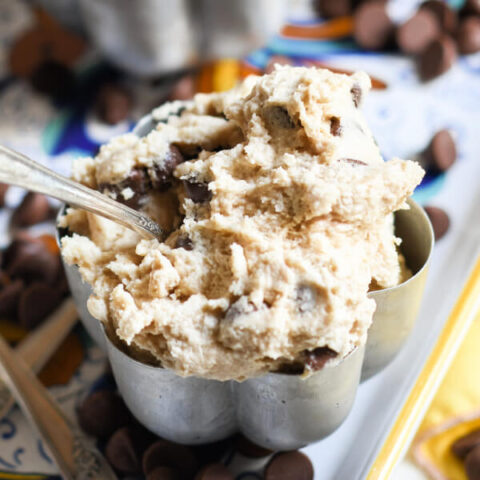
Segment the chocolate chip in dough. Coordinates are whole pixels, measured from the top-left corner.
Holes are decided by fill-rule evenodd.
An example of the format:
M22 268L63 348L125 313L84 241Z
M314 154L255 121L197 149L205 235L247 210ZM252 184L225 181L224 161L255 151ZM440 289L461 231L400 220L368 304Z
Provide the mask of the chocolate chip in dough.
M362 90L359 84L354 84L351 89L350 92L351 93L354 105L358 108L361 103L362 99Z
M193 243L190 238L184 235L180 235L176 240L175 244L175 248L182 248L189 251L193 250Z
M160 191L164 191L170 187L175 168L185 160L179 149L175 146L171 145L164 159L159 162L154 164L155 165L147 170L152 184L152 188Z
M408 20L396 30L396 41L400 49L403 53L416 55L424 51L427 46L439 35L441 31L439 23L435 15L428 9L422 9L418 11Z
M295 294L295 301L297 305L298 310L302 313L308 312L313 310L317 304L317 293L315 288L311 286L307 285L301 285L297 287Z
M338 353L326 346L324 347L320 347L310 351L305 351L305 365L309 367L309 369L313 371L317 371L323 368L326 363L331 359L337 357Z
M95 109L98 116L102 121L110 125L115 125L127 119L130 115L132 109L133 101L130 91L122 85L115 83L106 83L101 87L96 99Z
M272 450L262 447L256 444L240 433L235 440L235 446L236 450L244 456L248 458L261 458L266 457L272 454L273 452Z
M381 0L370 0L359 6L354 15L354 29L353 33L355 41L362 47L368 50L380 50L390 46L394 37L395 27L387 12L385 2Z
M24 288L24 284L22 280L18 279L11 282L5 286L0 290L0 317L15 318L21 293Z
M278 454L270 461L265 470L264 475L264 480L313 480L314 476L313 466L309 458L304 454L298 451L290 451L288 452L283 452Z
M437 171L443 172L447 170L455 163L457 155L455 142L453 137L449 130L444 129L435 133L426 149L423 153L423 158L427 164L427 166Z
M342 133L342 128L340 120L338 117L332 117L330 120L330 133L335 136L340 136Z
M452 452L460 459L464 459L471 450L476 447L480 445L480 429L477 429L462 437L458 439L452 444L451 448Z
M437 241L441 239L447 232L449 228L450 224L450 220L448 214L442 209L438 207L430 206L426 206L424 209L430 219L434 233L435 239Z
M226 466L220 463L214 463L209 465L208 465L201 469L196 476L194 480L234 480L235 478L232 473L228 470Z
M208 184L204 183L200 183L187 181L182 181L185 188L187 196L195 203L202 203L208 201L212 198L212 192L208 189Z
M480 446L476 446L468 453L465 459L465 469L467 474L468 480L480 480Z
M116 195L116 200L134 209L139 209L144 203L150 183L148 176L144 169L134 168L126 179L116 184L106 184L104 183L99 185L99 190L111 192ZM134 194L126 199L122 193L125 189L130 189Z
M75 85L75 78L71 69L62 63L50 60L47 60L40 64L33 72L30 78L30 81L34 89L41 93L59 100L65 100L73 96Z
M316 0L315 5L317 10L320 15L325 18L334 18L338 17L351 15L353 11L355 2L354 0Z
M442 35L431 42L426 49L422 52L418 58L418 68L421 79L425 81L431 80L441 75L450 69L457 59L456 45L453 39L447 35Z
M7 192L9 188L9 185L4 183L0 183L0 207L3 207L5 204L5 197Z
M61 297L56 289L44 283L36 282L25 288L20 295L18 306L18 318L20 325L29 330L34 328L39 324L60 304Z
M83 431L98 438L107 438L120 428L128 425L131 421L131 417L127 408L119 395L114 392L107 390L101 390L92 393L83 400L77 411L79 424Z
M32 192L28 192L23 198L21 202L12 215L12 224L21 227L27 227L47 220L50 216L50 206L46 196L42 194Z
M458 18L456 12L449 6L447 2L438 0L429 0L420 5L420 10L426 10L434 14L441 29L445 32L450 34L454 34L457 28L458 22Z
M471 54L480 51L480 17L471 16L462 20L456 35L458 51L462 54Z
M140 456L137 451L135 443L135 439L131 431L128 427L124 427L117 430L109 439L105 448L105 456L114 469L121 474L126 475L137 475L141 473L141 465Z
M292 119L287 109L281 106L273 106L266 108L264 114L267 125L272 128L287 129L292 129L297 126L296 122Z
M175 469L168 467L162 467L164 466L156 468L146 476L146 480L180 480L181 478L179 473L177 469Z

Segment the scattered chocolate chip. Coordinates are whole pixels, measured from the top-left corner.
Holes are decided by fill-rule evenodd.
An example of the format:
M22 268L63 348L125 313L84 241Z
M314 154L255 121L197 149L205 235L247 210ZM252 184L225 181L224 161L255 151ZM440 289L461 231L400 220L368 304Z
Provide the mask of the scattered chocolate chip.
M158 440L147 449L143 456L142 464L144 474L147 475L158 467L162 466L177 469L179 473L180 480L190 480L194 475L198 466L197 461L193 453L188 447L170 442L166 440Z
M336 357L338 353L328 347L324 346L315 349L311 351L305 351L305 364L310 370L315 371L322 369L327 362L329 360Z
M317 304L317 293L314 287L307 285L301 285L296 288L295 300L298 310L302 313L308 312L313 310Z
M476 447L480 445L480 429L477 429L462 437L458 439L452 444L451 449L454 454L461 459L464 459L471 450Z
M190 238L189 237L180 235L176 240L175 244L175 248L182 248L189 251L193 250L193 244Z
M72 96L75 88L75 78L71 69L58 62L49 60L40 64L34 71L30 78L30 81L34 89L41 93L52 97L59 100L65 100Z
M427 9L420 9L407 21L396 30L396 41L401 51L407 54L420 54L441 32L439 23L434 13Z
M441 75L450 69L457 59L456 46L452 38L447 35L442 35L431 42L426 49L422 52L418 58L418 68L421 79L425 81L431 80Z
M3 207L5 204L5 197L7 192L9 188L9 185L4 183L0 183L0 207Z
M56 289L44 283L33 283L22 291L18 303L18 320L23 327L29 330L34 328L51 313L57 307L61 300L61 297Z
M455 142L452 135L449 130L444 129L435 133L426 149L423 153L423 158L427 164L427 166L441 172L448 170L456 160L457 155Z
M268 126L272 128L291 129L295 128L297 125L295 121L291 117L287 109L281 106L273 106L265 108L264 114L265 120Z
M24 285L23 280L17 279L4 286L0 292L0 317L15 318L21 293L23 291Z
M357 107L358 108L361 103L362 99L362 90L359 84L354 84L350 90L355 107Z
M471 16L462 20L456 35L458 51L462 54L471 54L480 51L480 18L478 17Z
M438 207L430 206L426 206L424 209L430 219L432 226L434 232L435 240L440 240L447 232L449 228L450 224L450 220L448 214L442 209Z
M195 203L202 203L208 201L212 198L212 192L208 189L208 184L202 183L197 183L186 181L182 181L185 188L187 196Z
M25 227L33 225L47 220L50 215L50 207L46 196L42 194L32 192L28 192L24 197L19 205L15 210L12 216L12 224L16 226Z
M11 278L21 278L25 283L29 284L35 282L43 282L48 285L53 286L59 277L59 273L61 268L61 262L59 256L50 252L42 245L37 247L35 243L25 245L25 248L20 248L15 256L8 265L7 272Z
M434 14L441 29L445 32L450 34L454 34L457 28L458 20L456 12L449 6L447 2L442 1L438 0L429 0L420 5L420 10L426 10Z
M387 47L391 44L394 37L395 27L387 12L385 2L380 0L370 0L359 6L354 15L354 30L353 34L356 41L360 46L368 50L380 50Z
M320 15L325 18L334 18L344 16L348 16L352 14L356 2L353 0L317 0L315 3L316 8Z
M111 435L120 428L128 425L131 421L131 417L128 410L120 396L113 392L108 390L103 390L94 392L84 399L77 410L79 424L83 431L98 438L106 438Z
M274 452L272 450L262 447L254 443L244 436L245 435L240 434L236 437L235 446L236 450L244 456L250 458L262 458L270 455Z
M168 467L162 467L164 466L156 468L146 476L146 480L180 480L181 478L179 473L177 469L175 469Z
M367 163L357 159L347 158L341 158L337 161L344 162L351 164L353 166L366 166L367 164Z
M176 146L172 145L164 158L159 163L155 163L153 167L148 169L148 174L151 180L152 186L155 190L164 191L170 187L173 176L173 173L176 167L184 161L184 157L180 151Z
M196 475L194 480L234 480L235 478L231 472L226 468L226 466L220 463L215 463L208 465L201 469L199 473Z
M128 89L121 85L114 83L107 83L101 87L96 99L95 109L98 116L102 121L108 124L113 125L125 120L129 117L132 107L132 96Z
M313 466L309 458L304 454L298 451L281 452L274 456L272 460L267 464L264 474L264 480L313 480L314 476Z
M191 99L195 93L196 89L195 84L195 80L193 76L189 74L184 76L175 82L168 96L168 101L182 100L182 101Z
M480 445L471 450L468 454L465 459L465 469L467 474L468 480L480 480Z
M338 117L332 117L330 120L330 133L335 136L340 136L342 132L342 128L340 120Z
M105 456L114 469L121 474L128 475L136 475L141 473L141 465L140 458L135 445L135 440L129 428L127 427L122 427L113 434L108 441L105 448Z

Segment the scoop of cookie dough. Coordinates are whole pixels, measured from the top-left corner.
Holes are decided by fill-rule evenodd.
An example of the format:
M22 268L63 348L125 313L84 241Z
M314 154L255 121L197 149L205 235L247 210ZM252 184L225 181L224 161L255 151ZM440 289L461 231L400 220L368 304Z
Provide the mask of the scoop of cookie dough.
M170 233L166 241L146 240L112 222L80 210L69 209L62 222L73 234L62 239L62 254L68 263L77 264L84 279L94 287L87 308L132 352L141 353L184 376L192 375L220 380L241 379L292 366L301 366L307 373L328 363L338 362L356 346L364 344L376 304L366 296L370 285L380 288L393 286L404 280L406 270L397 250L399 241L393 234L393 212L406 206L405 201L423 177L423 170L414 162L396 159L384 162L359 107L371 86L367 74L341 75L321 69L284 66L263 77L251 77L231 92L196 95L193 101L168 103L152 113L159 124L143 139L130 134L115 138L94 157L74 162L73 178L135 207L145 210Z

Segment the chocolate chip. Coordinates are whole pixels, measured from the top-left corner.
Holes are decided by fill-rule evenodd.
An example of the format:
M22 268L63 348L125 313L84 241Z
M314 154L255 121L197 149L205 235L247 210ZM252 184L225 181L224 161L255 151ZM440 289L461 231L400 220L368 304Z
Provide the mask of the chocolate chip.
M212 198L212 192L208 188L208 184L204 183L198 183L186 181L182 181L185 188L187 196L195 203L202 203L208 201Z
M447 35L442 35L430 43L428 47L422 52L418 58L418 68L421 79L425 81L431 80L441 75L450 69L457 59L456 46L452 38Z
M0 183L0 207L3 207L5 204L5 197L7 192L9 188L9 185L4 183Z
M155 190L164 191L170 187L174 171L177 166L185 160L180 150L175 145L171 145L165 157L160 161L155 163L153 167L148 169L148 174L151 180L152 186Z
M236 450L244 456L250 458L262 458L270 455L274 452L272 450L262 447L254 443L244 436L245 435L240 434L236 437L235 446Z
M36 68L30 78L30 81L34 89L35 89L40 93L47 95L59 100L65 100L73 95L75 87L75 78L71 69L64 65L58 62L49 60L42 63Z
M448 170L456 160L457 155L455 142L451 134L448 130L444 129L435 133L426 149L423 153L423 158L427 164L427 166L441 172Z
M366 166L367 164L367 163L357 159L347 158L341 158L337 161L344 162L351 164L353 166Z
M338 117L332 117L330 120L330 133L335 136L340 136L342 132L342 128L340 120Z
M30 244L28 248L20 248L15 256L8 265L7 272L12 278L21 278L25 283L29 284L37 281L46 283L48 285L53 286L59 277L59 273L61 268L61 262L59 256L48 251L42 245L37 248L35 244Z
M460 25L456 35L458 51L462 54L471 54L480 51L480 18L472 16L463 20Z
M468 454L465 459L465 469L467 474L468 480L480 480L480 445L471 450Z
M448 214L442 209L438 207L430 206L426 206L424 209L430 219L432 226L434 232L435 240L440 240L447 232L449 228L450 224L450 220Z
M268 464L263 475L265 480L313 480L314 476L313 466L309 458L304 454L298 451L281 452L275 456Z
M9 246L4 250L2 260L2 266L6 271L18 257L37 253L46 249L40 240L34 238L22 231L17 232Z
M15 318L21 293L23 291L24 285L23 280L17 279L5 286L3 288L0 292L0 317Z
M298 310L302 313L308 312L313 310L317 304L317 293L314 287L306 285L301 285L296 288L295 300Z
M462 437L458 439L452 444L451 449L454 454L461 459L464 459L471 450L476 447L480 445L480 429L477 429Z
M116 196L116 200L134 209L139 209L145 201L146 197L145 197L150 185L148 176L144 169L138 168L134 168L126 179L116 184L100 184L99 187L100 191L106 191L114 193ZM131 189L134 194L128 199L122 195L122 191L126 189Z
M136 475L141 473L141 465L140 458L135 445L135 439L131 431L127 426L119 429L111 436L106 445L105 450L105 456L114 469L121 474L128 475Z
M331 359L337 357L338 353L328 347L324 346L325 347L320 347L313 350L304 352L305 358L305 365L309 367L309 369L313 371L317 371L323 368L326 363Z
M399 47L402 52L408 54L420 54L441 32L439 23L434 13L427 9L421 9L415 13L412 17L397 29L396 34L396 40Z
M121 85L114 83L107 83L101 87L96 99L95 109L98 116L102 121L108 124L113 125L125 120L129 117L132 107L132 96L128 89Z
M445 32L451 34L455 33L458 24L458 20L457 15L453 9L449 6L447 2L442 1L438 0L430 0L425 2L420 6L420 10L426 10L434 14L441 29Z
M358 108L361 103L362 99L362 90L359 84L354 84L351 89L350 92L351 93L354 105Z
M202 468L200 472L196 475L194 480L234 480L235 478L231 472L226 468L226 466L220 463L213 463Z
M268 126L272 128L288 129L292 129L297 126L296 122L292 119L287 109L281 106L272 106L265 109L264 114L265 120Z
M392 42L394 35L395 27L387 12L385 2L380 0L371 0L359 6L354 15L354 29L353 33L356 41L360 46L368 50L380 50L389 46Z
M184 76L174 83L170 92L168 96L168 101L180 100L182 101L191 99L195 93L196 88L195 85L195 80L193 76L189 74Z
M177 469L175 469L168 467L157 467L151 472L146 476L146 480L180 480L180 475Z
M182 248L189 251L193 250L193 244L190 238L186 236L182 235L180 235L176 240L175 244L175 248Z
M29 330L34 328L46 318L60 303L61 297L56 289L44 283L37 282L30 285L21 292L18 304L18 320L23 327Z
M147 449L143 456L142 462L144 475L147 475L158 467L162 466L177 469L179 473L180 480L190 480L194 475L197 469L197 461L191 450L188 447L170 442L166 440L158 440Z
M50 207L46 196L42 194L30 192L25 195L20 204L15 210L12 216L12 224L16 226L24 227L33 225L47 220L50 215Z
M233 320L238 317L242 315L247 315L257 310L256 306L249 302L248 297L242 297L236 301L232 304L230 306L227 310L225 314L225 320Z
M82 401L78 409L78 420L81 428L87 433L98 438L105 438L111 435L120 428L126 426L130 423L131 419L129 412L122 399L114 392L107 390L102 390L92 393Z
M355 2L354 0L317 0L315 3L316 8L320 15L325 18L334 18L338 17L351 15L353 11Z

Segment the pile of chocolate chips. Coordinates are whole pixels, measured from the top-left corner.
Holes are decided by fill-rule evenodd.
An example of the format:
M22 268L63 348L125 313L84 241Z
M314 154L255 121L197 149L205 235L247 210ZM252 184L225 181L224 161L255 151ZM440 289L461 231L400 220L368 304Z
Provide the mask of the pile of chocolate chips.
M252 443L241 435L237 434L227 439L205 445L185 446L155 436L136 421L129 412L122 399L114 389L105 388L92 393L84 399L77 409L79 423L84 432L96 438L108 461L121 478L144 478L148 480L233 480L234 476L222 461L231 457L236 452L250 459L271 457L264 468L263 475L266 480L314 480L313 467L308 457L298 451L292 451L275 453Z
M317 9L322 16L329 18L353 15L354 25L353 35L357 43L367 50L389 50L397 48L404 54L411 55L415 58L420 78L426 82L448 71L455 62L458 55L469 54L480 51L480 2L476 0L466 0L463 7L457 12L442 0L428 0L422 3L414 15L401 25L396 25L389 16L387 10L387 0L316 0Z
M18 227L27 227L51 218L51 209L46 198L42 195L34 193L28 193L20 204L14 211L11 217L11 226L14 231L11 242L1 251L0 270L0 317L29 330L34 328L50 314L61 302L68 293L68 288L55 239L49 235L33 236ZM4 197L8 187L2 184L0 190L0 206L4 207Z
M469 480L480 480L480 429L477 429L458 439L452 444L451 449L452 453L458 458L464 462L466 473Z

